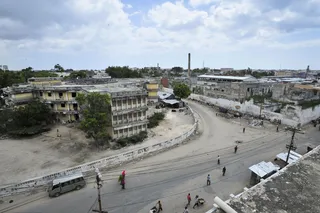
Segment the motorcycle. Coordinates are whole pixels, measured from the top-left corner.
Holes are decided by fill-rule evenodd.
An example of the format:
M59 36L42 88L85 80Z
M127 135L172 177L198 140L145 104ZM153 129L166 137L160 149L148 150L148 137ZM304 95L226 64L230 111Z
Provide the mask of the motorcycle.
M157 211L157 207L155 205L154 207L150 209L149 213L156 213Z
M202 198L199 198L199 196L197 194L195 198L197 201L198 206L197 204L198 207L204 204L205 202L206 201Z

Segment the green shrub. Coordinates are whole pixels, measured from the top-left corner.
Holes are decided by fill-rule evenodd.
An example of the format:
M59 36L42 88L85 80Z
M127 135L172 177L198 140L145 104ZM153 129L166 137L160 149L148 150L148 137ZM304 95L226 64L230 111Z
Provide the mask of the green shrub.
M165 118L165 114L161 112L159 113L154 113L154 115L152 115L152 116L148 118L149 122L148 124L148 128L153 128L159 125L159 122Z
M118 141L117 139L117 143L122 147L124 147L128 145L129 144L136 144L142 142L143 142L143 140L147 138L147 132L145 131L143 131L138 134L128 137L119 139Z

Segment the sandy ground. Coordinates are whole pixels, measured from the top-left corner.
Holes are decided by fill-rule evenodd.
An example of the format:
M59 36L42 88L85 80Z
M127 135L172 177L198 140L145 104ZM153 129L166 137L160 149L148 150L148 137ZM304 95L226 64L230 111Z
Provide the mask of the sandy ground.
M142 143L134 146L129 146L122 149L116 150L90 151L86 148L89 141L83 132L73 127L63 126L57 126L50 131L39 136L27 139L21 140L8 139L0 140L1 147L0 154L0 186L13 183L59 171L63 169L102 158L117 154L122 152L157 143L176 137L191 128L193 121L190 113L182 112L175 112L167 111L165 119L161 122L159 126L149 130L149 138ZM61 138L57 138L57 129L59 129L59 134L61 134Z

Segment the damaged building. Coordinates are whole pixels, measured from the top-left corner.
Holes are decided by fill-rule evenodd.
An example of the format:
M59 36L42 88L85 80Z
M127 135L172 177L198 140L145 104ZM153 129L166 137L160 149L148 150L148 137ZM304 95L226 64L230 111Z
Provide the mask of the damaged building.
M111 84L100 84L94 85L86 84L82 85L78 84L67 84L53 85L47 82L48 78L44 84L40 83L32 84L23 84L1 89L1 97L4 107L10 108L23 106L33 100L38 99L49 106L56 116L57 121L64 123L75 121L81 119L81 116L76 98L81 93L86 93L97 92L106 94L109 94L111 98L111 119L112 126L107 130L112 138L116 139L133 135L141 132L146 131L148 122L146 112L148 109L147 105L148 91L142 87L130 86L113 83ZM58 79L51 79L52 81L56 81ZM39 81L31 81L34 82L41 82Z
M320 87L315 86L311 85L293 84L275 84L273 88L272 98L275 100L279 101L288 102L293 102L297 103L305 101L319 100L320 98Z
M198 94L202 94L209 97L226 99L230 100L239 101L243 101L248 98L257 95L262 95L271 94L273 83L265 82L260 82L255 78L251 76L237 77L239 76L226 76L204 75L199 75L197 82L197 88Z

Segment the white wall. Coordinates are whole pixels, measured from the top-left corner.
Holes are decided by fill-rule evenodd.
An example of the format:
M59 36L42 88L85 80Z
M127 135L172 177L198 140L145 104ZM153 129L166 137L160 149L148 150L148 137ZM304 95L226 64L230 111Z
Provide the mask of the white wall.
M256 105L254 105L252 100L242 103L225 99L217 99L201 95L193 94L191 94L189 98L192 99L202 102L212 104L216 106L221 107L228 109L237 111L242 113L249 114L257 116L259 116L260 112L260 107ZM299 117L293 117L278 113L271 112L267 110L262 110L261 114L265 115L266 117L267 118L272 120L277 119L281 119L281 123L287 125L291 126L295 126L299 123L301 118ZM165 93L166 92L171 92L172 94L173 90L172 89L164 88ZM305 119L305 123L307 120L309 119ZM311 116L307 117L310 119Z

